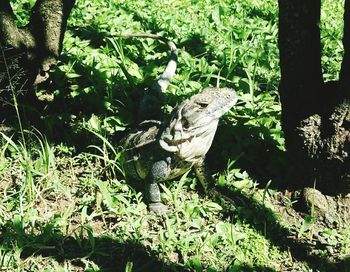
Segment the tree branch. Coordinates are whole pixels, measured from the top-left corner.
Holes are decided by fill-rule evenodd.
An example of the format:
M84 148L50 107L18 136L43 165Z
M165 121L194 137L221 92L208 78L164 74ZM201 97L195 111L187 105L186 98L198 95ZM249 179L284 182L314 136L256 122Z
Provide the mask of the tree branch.
M58 57L61 53L64 35L66 29L68 17L75 3L75 0L38 0L33 8L31 18L27 28L35 40L35 48L33 48L33 56L40 64L40 71L34 81L34 85L38 84L46 80L48 76L48 72L51 66L56 63Z
M62 49L62 44L67 23L67 20L72 8L75 4L75 0L38 0L33 8L32 14L29 25L29 28L37 41L37 44L42 47L41 49L45 50L49 54L56 58L58 57Z
M61 53L64 35L66 28L69 15L74 5L76 0L37 0L32 10L31 17L28 25L22 28L18 28L16 24L16 19L10 4L9 0L1 0L0 11L0 40L1 44L6 45L13 48L12 52L22 53L21 66L26 72L28 89L44 81L48 78L48 72L51 66L56 63L58 57Z
M344 24L344 29L343 44L345 53L344 54L341 70L340 75L340 87L341 91L346 92L346 96L349 100L350 96L350 76L349 78L350 70L350 0L345 0Z
M0 33L1 41L7 45L14 46L12 47L19 48L21 44L21 38L20 40L21 35L19 35L19 30L17 27L14 14L11 6L8 0L2 0L2 2L0 6Z

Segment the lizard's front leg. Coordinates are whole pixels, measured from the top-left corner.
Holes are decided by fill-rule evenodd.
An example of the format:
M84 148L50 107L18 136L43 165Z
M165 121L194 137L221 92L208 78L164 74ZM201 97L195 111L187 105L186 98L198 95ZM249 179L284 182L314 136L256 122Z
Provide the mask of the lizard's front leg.
M204 159L194 164L194 168L196 175L200 182L203 188L205 194L207 194L209 189L211 189L215 184L214 180L211 175L210 175L206 169Z
M215 184L216 183L214 179L208 172L206 169L205 165L204 160L197 163L193 166L195 170L197 178L198 178L200 182L203 187L205 194L218 201L223 204L226 209L235 210L236 203L230 198L221 193L216 189Z
M151 169L146 179L146 194L148 202L149 209L159 214L164 214L167 210L167 206L161 203L160 191L159 187L157 183L163 181L167 179L170 173L170 158L166 158L165 160L158 161L153 164Z

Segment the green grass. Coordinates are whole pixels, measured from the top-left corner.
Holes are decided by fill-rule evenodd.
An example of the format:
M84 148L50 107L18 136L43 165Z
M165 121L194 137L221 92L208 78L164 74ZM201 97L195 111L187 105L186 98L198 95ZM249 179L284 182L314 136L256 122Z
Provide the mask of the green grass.
M277 1L250 0L238 1L207 0L155 1L79 0L71 15L60 62L52 74L54 84L37 91L41 95L54 95L54 102L48 102L34 128L23 115L23 130L17 127L18 116L7 121L24 134L0 134L0 268L9 271L154 271L184 270L197 271L287 271L329 271L333 261L345 262L349 258L350 242L350 228L338 224L335 229L324 225L316 226L314 215L300 217L286 216L294 200L283 192L292 173L285 150L280 121L280 105L277 91L280 77L277 43L278 27L278 12ZM120 164L118 143L128 127L135 125L135 112L145 87L151 86L163 70L167 61L168 48L159 42L149 39L119 39L117 33L160 33L173 40L179 48L179 62L176 76L164 97L164 112L168 112L179 102L209 85L235 88L239 96L239 102L222 120L207 160L220 187L231 196L234 205L228 205L224 200L207 197L200 193L198 183L192 172L176 180L162 183L162 197L171 209L163 218L149 213L143 200L141 184L126 181ZM332 80L338 76L342 52L341 43L342 4L324 0L321 26L325 79ZM20 23L24 25L29 16L23 1L14 1ZM323 239L325 245L312 252L307 246L317 240L314 233ZM131 76L126 77L121 67L125 67ZM284 208L275 205L277 198Z

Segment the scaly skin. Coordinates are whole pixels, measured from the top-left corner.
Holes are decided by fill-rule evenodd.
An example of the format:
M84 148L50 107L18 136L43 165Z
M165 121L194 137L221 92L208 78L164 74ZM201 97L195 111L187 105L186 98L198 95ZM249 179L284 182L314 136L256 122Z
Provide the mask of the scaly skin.
M127 135L123 141L124 150L123 155L123 164L127 176L146 181L146 196L149 204L149 208L159 214L166 212L167 208L161 201L158 183L178 177L194 167L198 178L206 192L210 186L209 176L206 172L204 165L204 158L212 143L218 124L219 118L228 111L236 103L237 99L236 94L233 89L223 88L206 88L201 92L187 99L174 108L170 120L163 122L152 120L142 122L137 130Z

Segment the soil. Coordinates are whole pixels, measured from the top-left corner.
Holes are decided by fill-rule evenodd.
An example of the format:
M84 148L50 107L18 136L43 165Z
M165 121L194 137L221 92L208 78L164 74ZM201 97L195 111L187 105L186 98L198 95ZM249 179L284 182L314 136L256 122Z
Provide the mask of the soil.
M310 188L306 188L302 190L294 191L277 192L270 197L274 212L279 216L280 224L287 227L288 231L288 235L286 239L287 244L296 251L294 255L298 259L310 260L312 259L318 269L323 267L322 271L350 271L350 261L349 263L350 252L343 252L344 240L348 239L344 231L349 230L350 220L350 194L346 195L331 196L325 195L316 189Z

